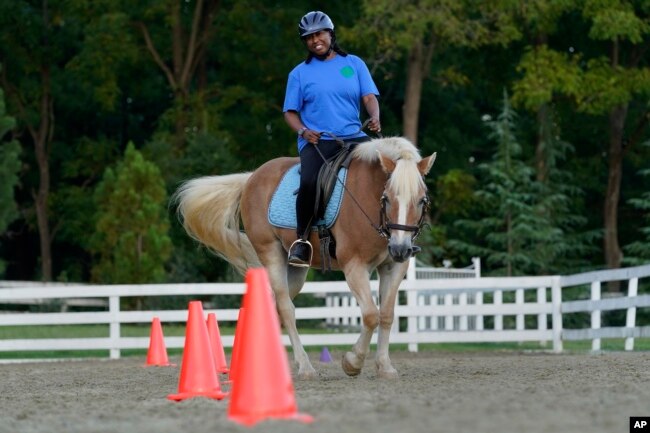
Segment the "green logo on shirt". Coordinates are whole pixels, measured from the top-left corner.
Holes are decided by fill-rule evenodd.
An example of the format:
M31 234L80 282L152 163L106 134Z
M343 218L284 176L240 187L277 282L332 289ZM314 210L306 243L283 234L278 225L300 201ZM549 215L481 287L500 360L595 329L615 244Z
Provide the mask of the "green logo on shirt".
M350 66L344 66L340 71L341 75L346 78L349 78L353 76L354 74L354 69Z

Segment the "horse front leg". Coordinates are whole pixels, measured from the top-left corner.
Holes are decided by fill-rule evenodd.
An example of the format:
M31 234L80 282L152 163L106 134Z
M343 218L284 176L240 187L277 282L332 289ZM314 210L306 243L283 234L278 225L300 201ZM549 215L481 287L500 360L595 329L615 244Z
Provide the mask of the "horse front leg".
M379 378L394 379L398 377L398 373L392 364L389 355L389 342L391 329L394 321L394 311L399 285L403 279L408 267L408 262L400 263L391 262L382 265L378 268L379 280L380 306L379 311L379 331L376 358L376 366Z
M288 281L286 269L286 264L275 267L267 267L269 274L269 278L274 292L277 310L283 325L289 337L294 353L294 359L298 367L298 379L312 379L317 377L316 371L313 367L301 342L297 329L295 314L295 307L292 300L299 291L302 284L296 283L295 278L289 278L292 287L288 287Z
M370 275L365 266L358 265L344 268L346 280L361 309L362 319L361 333L357 341L351 351L347 352L342 359L342 367L345 373L350 376L355 376L360 374L362 368L366 357L369 351L369 347L372 336L379 322L379 311L372 299L369 280Z

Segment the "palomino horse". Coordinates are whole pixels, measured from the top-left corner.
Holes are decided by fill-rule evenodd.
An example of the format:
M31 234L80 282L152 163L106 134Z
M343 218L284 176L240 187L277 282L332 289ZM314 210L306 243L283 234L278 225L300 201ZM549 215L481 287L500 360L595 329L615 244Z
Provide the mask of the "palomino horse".
M394 308L399 286L405 275L409 258L419 249L412 243L421 228L428 203L427 192L423 176L427 174L435 159L435 153L423 159L414 145L404 138L392 137L371 140L360 144L354 149L339 215L331 230L336 242L336 258L331 261L332 269L342 270L350 289L360 306L363 324L360 335L352 350L343 355L342 366L346 374L354 376L361 372L373 333L379 327L376 361L378 375L386 379L399 376L389 359L389 334L394 318ZM249 267L264 266L268 273L279 315L291 341L300 379L317 376L298 336L293 299L302 289L308 269L287 265L287 250L296 237L295 230L272 227L267 218L268 207L275 189L284 173L299 160L285 157L271 160L253 172L196 178L183 184L175 194L179 215L188 234L228 261L242 274ZM379 274L379 309L371 297L370 276L375 269ZM312 232L310 240L317 252L319 239L316 232ZM311 266L320 267L321 257L315 252ZM244 232L239 230L243 221Z

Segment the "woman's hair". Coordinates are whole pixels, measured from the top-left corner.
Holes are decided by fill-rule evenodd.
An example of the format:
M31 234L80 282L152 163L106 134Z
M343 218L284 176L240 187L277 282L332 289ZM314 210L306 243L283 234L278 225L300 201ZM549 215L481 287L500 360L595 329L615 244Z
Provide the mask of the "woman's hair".
M331 43L330 50L323 56L319 56L315 55L312 51L308 50L308 55L304 63L309 64L313 58L318 58L322 60L328 55L329 55L330 51L333 51L340 55L344 57L348 55L346 51L339 47L337 42L335 33L331 30L327 30L331 35Z

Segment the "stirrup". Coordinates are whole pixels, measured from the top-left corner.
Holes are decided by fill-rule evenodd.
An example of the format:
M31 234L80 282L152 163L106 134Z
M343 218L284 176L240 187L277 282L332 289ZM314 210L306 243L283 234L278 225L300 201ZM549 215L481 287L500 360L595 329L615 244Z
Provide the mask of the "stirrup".
M289 249L288 256L288 264L292 266L299 267L310 267L312 262L313 254L313 248L310 242L302 239L298 239L292 243ZM309 249L309 258L307 262L301 261L303 260L297 261L291 261L291 251L296 244L306 244Z

